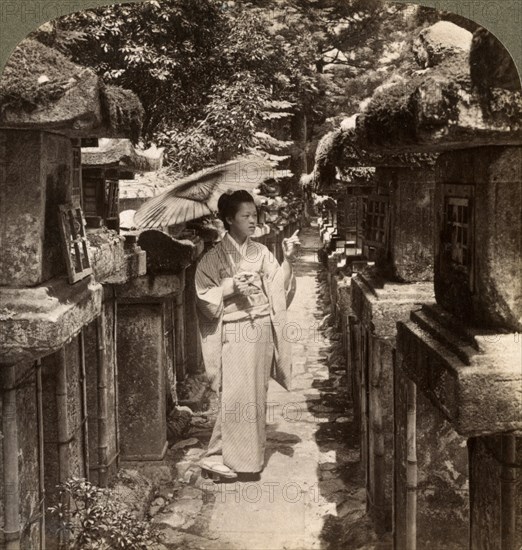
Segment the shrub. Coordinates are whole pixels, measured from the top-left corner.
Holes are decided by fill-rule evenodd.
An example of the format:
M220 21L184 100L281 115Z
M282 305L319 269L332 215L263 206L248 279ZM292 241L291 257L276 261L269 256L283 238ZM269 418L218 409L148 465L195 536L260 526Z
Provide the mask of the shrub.
M83 478L73 477L59 485L60 504L48 509L58 519L60 532L68 541L68 547L72 550L78 549L89 550L123 549L128 550L146 550L158 540L157 534L145 522L137 520L133 515L116 502L113 492L109 489L99 488Z

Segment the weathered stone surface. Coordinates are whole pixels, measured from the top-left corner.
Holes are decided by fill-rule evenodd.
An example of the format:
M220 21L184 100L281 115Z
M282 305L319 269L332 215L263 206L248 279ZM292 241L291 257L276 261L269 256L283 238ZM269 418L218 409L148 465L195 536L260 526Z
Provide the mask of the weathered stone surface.
M101 313L103 289L101 285L89 277L71 286L65 278L56 278L43 285L31 288L17 289L0 287L0 321L1 325L0 336L0 363L13 363L45 356L58 350L87 324Z
M167 297L181 292L184 284L184 277L172 274L170 275L147 275L149 274L128 281L126 284L116 286L116 295L119 300L132 300L149 298L150 299L158 299Z
M501 327L511 331L522 331L522 242L520 238L522 231L522 147L489 147L450 152L440 156L438 164L437 216L438 222L435 252L437 268L435 272L435 293L438 302L462 320L485 327ZM452 256L455 252L447 243L451 236L443 227L446 204L449 199L455 197L467 197L468 220L466 219L468 251L467 261L463 260L456 266Z
M178 240L161 231L151 229L142 232L138 239L138 245L147 252L147 272L153 274L178 273L187 267L196 260L199 254L203 251L204 243L199 238L197 243L187 239Z
M408 378L402 368L403 358L398 351L394 374L395 427L394 436L394 536L397 549L407 547L407 534L416 529L416 543L418 548L452 548L462 550L468 548L469 539L468 462L466 439L457 434L441 412L418 390L415 396L410 390ZM408 514L408 501L413 498L416 502L416 515Z
M0 285L24 287L37 285L55 276L66 273L65 261L62 254L58 206L71 199L71 185L73 161L71 141L65 137L45 132L30 132L14 130L1 130L0 135L0 199L2 206L2 214L0 218L0 240L2 244L2 252L0 256Z
M443 59L459 53L468 54L470 50L473 36L471 32L448 21L440 21L435 24L421 31L419 35L413 44L413 51L417 61L422 68L432 67L436 65Z
M72 137L89 137L93 135L102 135L114 137L131 137L137 140L142 127L143 107L134 93L115 86L105 85L92 70L75 64L60 52L33 39L25 39L17 46L7 63L2 76L2 88L0 125L4 126L39 130L44 129L66 134ZM40 81L41 76L46 78L44 87Z
M169 527L173 529L187 529L194 525L196 518L202 507L203 503L201 497L198 499L194 498L188 499L181 499L167 506L162 512L155 516L153 523L163 526Z
M446 417L458 433L469 437L522 429L522 373L520 367L520 359L522 352L522 343L516 335L464 330L460 322L436 306L423 306L421 310L412 314L412 321L398 323L397 348L403 358L402 367L406 374Z
M24 459L20 464L19 474L26 492L26 497L21 499L20 516L24 518L29 518L38 505L39 497L38 483L39 477L38 450L38 432L37 405L34 395L34 387L30 384L22 384L17 391L16 402L17 410L24 413L18 415L17 421L19 453ZM37 524L23 531L21 542L21 548L38 547L40 532ZM24 378L32 369L35 374L32 363L17 364L17 381ZM5 484L0 490L0 497L4 496ZM3 457L0 457L0 468L3 468ZM28 378L33 381L36 376Z
M512 548L522 548L522 500L519 496L522 485L519 472L522 465L522 436L513 434L506 434L494 436L470 439L470 496L471 548L501 548L508 540ZM506 521L506 513L510 513L513 523ZM504 522L501 518L504 503ZM509 494L514 498L510 503Z
M4 112L0 122L5 126L13 126L26 129L48 129L67 133L72 136L88 136L92 128L100 128L103 124L103 118L100 99L100 80L92 70L84 68L75 78L67 91L55 102L41 107L30 112L19 110L9 109Z
M82 161L82 165L89 166L100 166L112 164L117 164L120 168L131 171L138 171L142 172L157 171L162 167L163 153L164 148L158 148L153 145L148 150L139 149L133 145L129 139L119 139L103 138L99 140L99 147L85 147L81 149Z
M436 174L435 170L429 167L411 168L377 168L377 180L382 183L393 182L390 191L390 212L393 221L392 236L389 247L391 254L391 270L395 278L405 282L433 281L434 266L433 249L433 237L435 218L434 197Z
M125 254L122 264L112 274L107 276L103 282L107 284L124 284L128 281L135 278L140 277L146 274L146 252L141 250L137 246L135 250Z
M159 303L118 303L118 320L117 329L118 351L118 364L120 372L119 381L119 402L121 453L123 460L162 460L167 448L166 399L166 349L164 337L163 309L165 304Z
M352 279L352 311L358 322L351 327L350 370L352 374L354 407L355 417L361 428L361 461L367 474L366 485L368 496L368 510L377 531L383 533L391 529L392 511L393 426L393 349L395 345L397 321L408 319L412 310L418 308L418 303L426 299L433 299L433 285L429 283L402 284L385 282L359 274Z
M427 282L406 284L392 283L387 282L380 284L372 279L359 274L352 279L352 310L357 319L372 330L376 336L383 338L395 338L396 332L396 322L400 320L407 320L411 311L417 304L433 300L433 285Z
M69 434L78 434L77 438L72 436L64 445L67 455L68 476L85 477L86 473L85 469L84 440L82 436L82 421L84 417L81 405L82 401L82 386L80 378L80 349L78 337L74 337L56 352L42 357L41 364L42 384L43 428L44 441L55 441L59 439L58 432L59 417L66 418ZM58 487L63 471L60 466L59 453L59 445L46 445L44 457L44 479L46 491L46 500L50 507L60 502ZM67 387L67 399L64 408L60 407L56 397L58 372L64 375ZM19 416L23 416L23 409L19 409ZM20 489L24 491L24 485L23 481ZM57 528L57 522L52 526ZM39 423L35 418L36 426ZM22 455L24 459L29 458ZM37 451L37 446L33 451Z
M518 145L522 138L521 114L522 110L522 98L520 82L516 88L501 77L496 81L489 80L483 89L473 88L470 75L469 56L460 49L451 56L442 59L439 64L398 83L385 90L377 91L372 98L364 114L357 119L357 132L361 145L367 148L391 152L430 152L443 151L449 148L464 148L472 146L503 145Z
M89 244L89 253L95 278L98 282L102 282L116 272L121 270L125 261L124 238L115 231L104 228L99 230L91 231L87 233Z

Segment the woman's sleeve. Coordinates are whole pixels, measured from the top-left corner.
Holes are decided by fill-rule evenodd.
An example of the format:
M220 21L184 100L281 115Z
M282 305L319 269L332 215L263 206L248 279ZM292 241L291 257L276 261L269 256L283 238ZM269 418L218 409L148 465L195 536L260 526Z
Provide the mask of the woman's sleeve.
M296 279L295 274L293 271L287 288L285 288L284 281L283 267L279 263L276 258L270 250L266 247L263 264L263 270L268 279L271 286L276 285L281 285L285 292L286 303L286 307L289 307L294 297L296 289Z
M195 282L197 301L197 306L200 312L207 318L211 320L217 319L222 315L224 306L223 301L223 289L219 284L219 280L217 276L217 267L213 268L207 258L203 257L196 270L195 278Z

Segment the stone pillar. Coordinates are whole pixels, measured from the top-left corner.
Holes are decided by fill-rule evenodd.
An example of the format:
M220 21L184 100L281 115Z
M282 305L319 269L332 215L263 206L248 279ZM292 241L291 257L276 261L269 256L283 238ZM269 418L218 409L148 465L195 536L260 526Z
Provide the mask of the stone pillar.
M167 315L171 314L167 303L181 293L182 281L175 275L145 275L115 288L118 304L117 332L118 390L119 397L120 449L122 461L138 461L161 460L164 456L167 446L166 432L167 356L169 343L166 338Z
M164 372L165 356L163 334L163 303L120 303L118 319L118 362L126 374L120 378L119 398L120 410L121 447L122 461L140 460L161 460L166 450L166 393Z
M465 438L459 435L440 411L434 408L426 397L408 377L402 369L404 355L398 352L394 372L394 390L395 424L393 445L395 450L394 463L395 488L394 493L394 549L430 548L437 549L449 548L462 549L468 548L469 536L469 525L468 452Z
M37 285L57 275L66 273L65 262L62 255L60 239L58 206L70 200L72 188L73 151L70 138L45 132L16 130L0 130L0 238L2 253L0 257L0 286L29 287ZM23 223L23 232L19 229Z
M407 320L416 303L433 296L432 283L403 284L387 282L383 284L376 280L358 274L351 280L351 305L354 318L352 322L350 364L353 386L353 394L355 417L361 428L361 466L365 472L368 509L377 530L382 533L392 528L393 450L393 358L396 334L396 323L400 320Z
M202 360L202 355L199 335L196 306L195 276L196 268L196 264L191 264L185 271L184 299L185 315L185 340L186 370L188 375L194 375L201 372Z
M488 548L499 548L503 550L516 550L522 547L522 477L520 473L522 465L522 435L504 434L499 435L473 438L469 439L470 463L471 548L481 550Z
M175 316L175 343L176 341L175 352L176 378L178 382L184 380L187 374L186 334L186 322L184 301L185 271L183 271L181 279L183 286L181 292L177 293L174 298Z

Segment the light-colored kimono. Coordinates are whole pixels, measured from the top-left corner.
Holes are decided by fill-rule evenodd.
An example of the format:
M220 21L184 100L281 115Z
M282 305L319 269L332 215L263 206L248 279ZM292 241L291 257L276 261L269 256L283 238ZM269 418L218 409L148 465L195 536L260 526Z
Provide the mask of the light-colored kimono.
M224 238L201 259L196 271L196 284L198 316L205 367L213 389L219 393L219 410L206 454L237 472L258 472L263 469L266 440L266 397L270 375L286 389L290 391L292 374L291 343L285 338L286 324L286 311L295 293L295 275L285 291L283 269L266 246L248 238L242 248L226 233ZM235 295L224 300L221 279L249 271L253 284L263 291L249 296Z
M202 257L197 267L196 278L197 307L202 353L206 372L213 390L219 391L221 382L222 364L223 323L225 317L234 318L234 312L226 313L224 309L233 310L234 304L226 305L223 298L223 291L220 285L222 278L231 277L242 270L259 273L269 304L265 311L270 315L274 352L271 376L287 390L291 389L292 368L291 343L285 336L287 319L286 312L295 295L296 281L294 273L286 290L285 288L283 270L275 257L265 245L248 238L245 246L247 258L243 257L227 232L223 239ZM246 313L250 308L256 316L256 309L265 313L263 306L251 305L246 299L243 304L236 298L234 306L240 311L242 304Z

